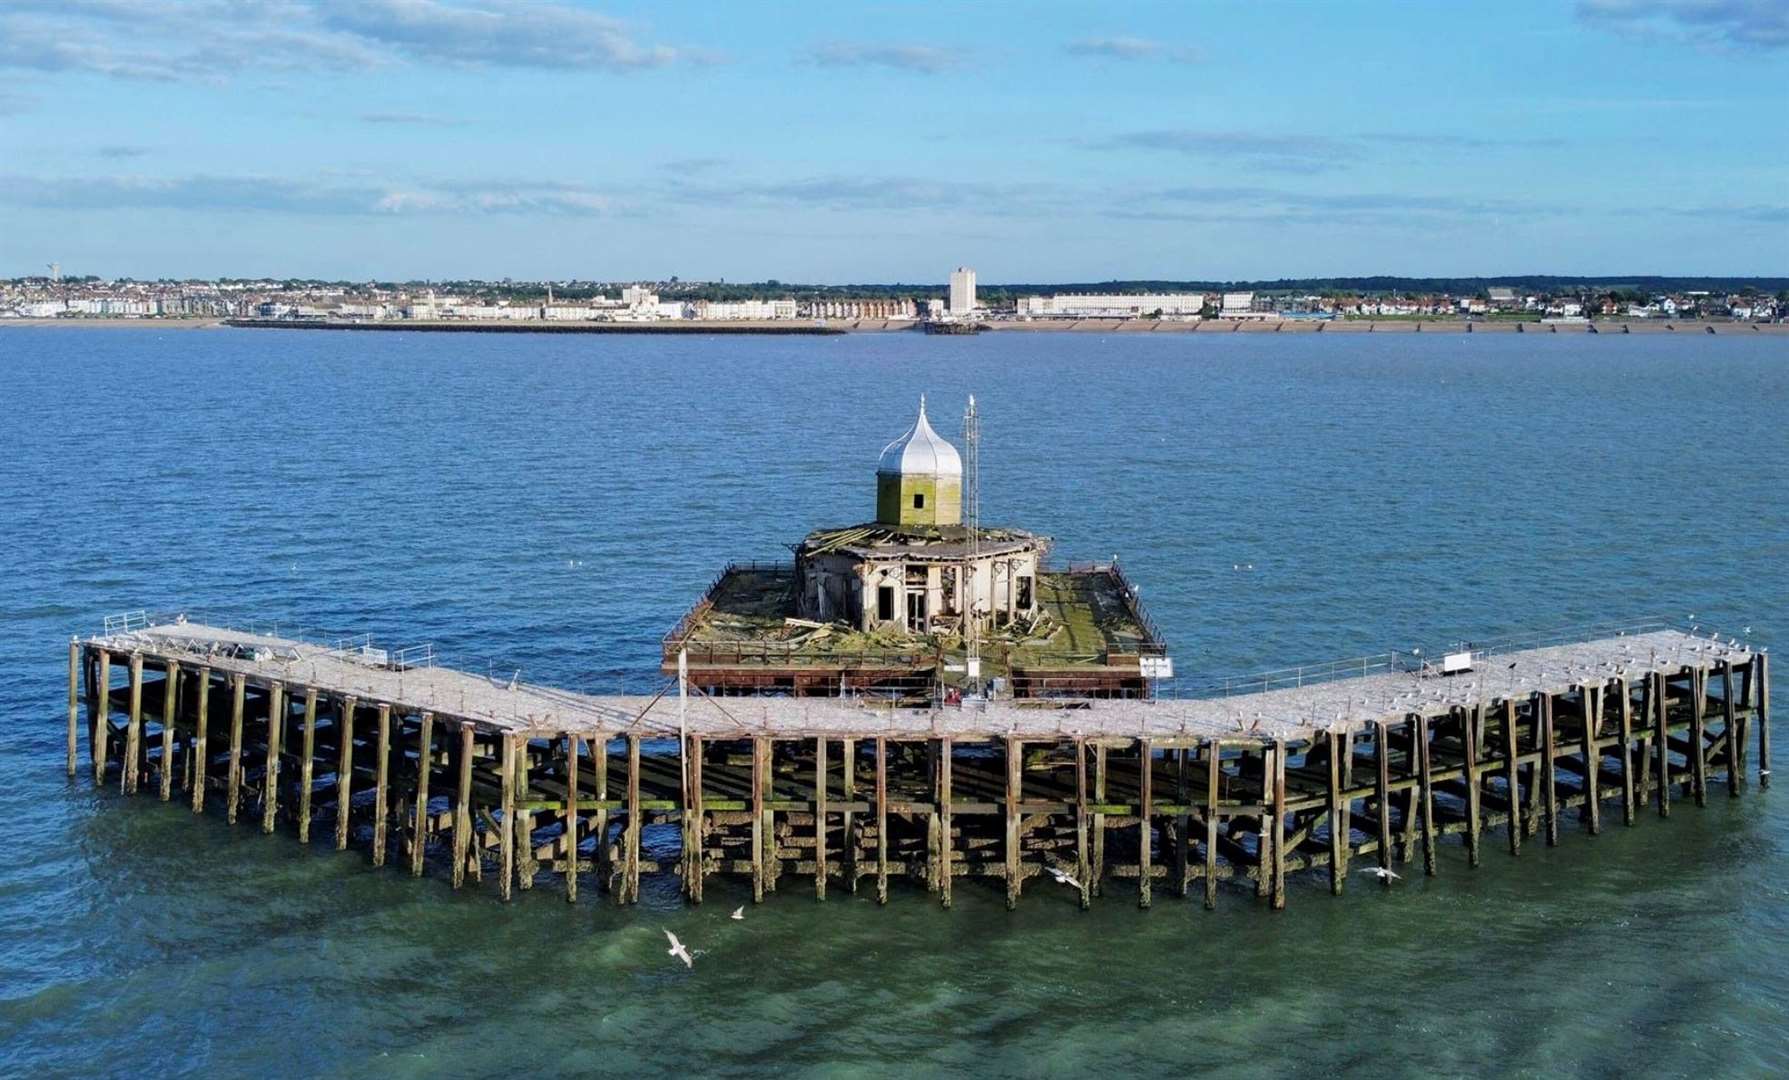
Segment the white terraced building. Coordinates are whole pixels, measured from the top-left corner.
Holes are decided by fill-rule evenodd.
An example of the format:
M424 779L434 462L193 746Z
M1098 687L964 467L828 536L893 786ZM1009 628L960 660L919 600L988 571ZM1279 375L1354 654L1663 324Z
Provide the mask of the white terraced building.
M1131 317L1149 317L1159 311L1164 317L1198 317L1206 301L1204 294L1057 294L1049 297L1026 297L1019 300L1016 313L1022 317L1041 318Z

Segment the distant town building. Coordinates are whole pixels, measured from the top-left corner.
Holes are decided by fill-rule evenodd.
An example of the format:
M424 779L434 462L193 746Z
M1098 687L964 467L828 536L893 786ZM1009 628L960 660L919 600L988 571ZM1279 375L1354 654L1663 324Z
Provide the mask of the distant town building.
M792 319L797 316L797 305L793 298L764 301L756 300L734 301L697 301L695 305L695 318L707 320L751 320Z
M969 315L976 306L976 275L974 270L966 267L959 267L949 275L949 312L954 315Z
M1197 317L1206 302L1204 294L1058 294L1048 297L1024 297L1018 301L1016 311L1020 317L1040 318L1113 317L1127 318L1160 316L1172 318Z

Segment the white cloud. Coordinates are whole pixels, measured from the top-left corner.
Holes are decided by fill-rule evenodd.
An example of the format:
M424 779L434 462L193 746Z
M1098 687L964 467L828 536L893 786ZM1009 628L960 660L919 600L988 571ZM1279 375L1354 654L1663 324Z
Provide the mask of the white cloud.
M1081 39L1070 43L1063 48L1071 55L1100 59L1124 61L1152 61L1159 60L1177 63L1195 63L1202 59L1200 52L1194 47L1174 45L1155 40L1126 36Z
M78 71L136 80L211 80L250 70L360 70L403 64L630 71L683 61L708 62L714 54L639 41L624 22L574 5L548 0L359 0L242 0L236 4L217 0L11 0L0 18L0 68L53 72Z
M1781 0L1580 0L1576 10L1582 22L1639 37L1676 39L1701 44L1767 50L1789 47L1789 4Z
M817 44L809 49L807 57L810 62L825 67L880 67L922 74L938 74L966 67L968 56L963 51L934 45L870 43L833 41Z

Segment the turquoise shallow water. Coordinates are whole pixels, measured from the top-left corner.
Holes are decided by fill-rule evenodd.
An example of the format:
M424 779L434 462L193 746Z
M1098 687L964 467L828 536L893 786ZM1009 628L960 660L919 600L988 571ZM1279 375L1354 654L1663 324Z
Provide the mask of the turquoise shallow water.
M972 390L984 408L984 519L1051 533L1061 558L1122 558L1189 674L1230 672L1589 620L1688 615L1768 644L1789 628L1789 345L1778 339L1648 337L896 335L811 339L668 339L5 328L0 331L0 747L0 816L11 844L0 870L0 1072L16 1075L133 1075L846 1074L1516 1074L1778 1075L1789 1071L1789 792L1726 798L1591 839L1570 826L1560 848L1490 849L1478 871L1446 844L1438 877L1331 898L1318 878L1295 879L1283 914L1227 890L1216 914L1163 895L1139 913L1119 882L1089 914L1036 883L1011 914L993 885L961 883L951 913L905 889L885 908L837 893L822 906L790 887L738 924L724 917L750 888L716 879L702 909L684 908L671 881L647 883L637 910L540 889L513 902L369 867L364 852L337 853L64 780L65 641L122 608L203 610L250 622L435 644L450 660L586 690L651 687L658 639L727 558L778 556L808 528L872 516L874 460L925 391L944 433ZM663 956L663 926L702 951L692 974Z

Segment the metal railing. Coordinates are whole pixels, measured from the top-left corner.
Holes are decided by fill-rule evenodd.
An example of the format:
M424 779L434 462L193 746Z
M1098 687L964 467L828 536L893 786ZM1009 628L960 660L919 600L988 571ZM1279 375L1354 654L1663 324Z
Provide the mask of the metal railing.
M103 621L104 633L109 636L128 633L147 628L150 622L147 611L139 608L138 610L105 616Z
M1601 624L1578 624L1522 633L1484 642L1460 641L1438 648L1414 647L1320 663L1294 666L1242 675L1196 680L1172 680L1157 697L1204 698L1260 693L1377 674L1408 674L1417 678L1442 677L1438 662L1447 655L1467 652L1473 665L1497 656L1612 637L1630 636L1679 628L1668 620L1646 620L1633 622Z

